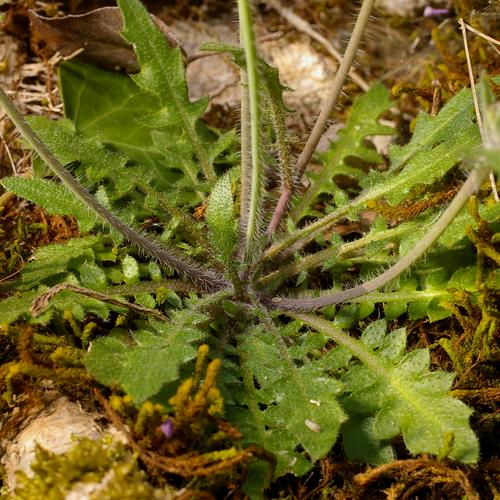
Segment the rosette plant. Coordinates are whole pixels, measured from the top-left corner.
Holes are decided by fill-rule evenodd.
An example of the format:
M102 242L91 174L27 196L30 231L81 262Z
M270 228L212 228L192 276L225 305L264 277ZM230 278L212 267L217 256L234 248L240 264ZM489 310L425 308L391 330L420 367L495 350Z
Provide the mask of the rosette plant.
M483 137L477 125L470 88L461 90L434 116L420 114L409 144L390 147L388 169L368 138L397 132L378 120L393 107L388 91L378 83L355 101L345 127L324 154L313 156L355 57L374 0L364 0L343 59L317 121L298 159L293 155L285 118L291 112L284 103L278 72L261 58L254 36L250 0L238 0L241 47L211 42L203 49L224 54L241 69L241 126L239 132L213 130L202 120L209 100L189 100L182 50L169 43L138 0L118 0L124 23L123 36L135 49L141 72L127 76L75 62L63 62L59 71L65 118L56 122L42 117L23 118L2 90L0 103L36 154L34 178L5 178L4 187L46 208L49 212L76 217L83 235L63 245L51 245L35 252L35 259L24 267L17 294L3 301L2 323L20 319L48 323L68 309L77 320L91 313L112 322L111 310L125 311L125 297L134 297L131 306L150 320L132 323L127 334L115 327L107 336L94 337L84 364L98 382L121 389L138 404L169 391L193 367L197 342L206 342L221 361L219 383L225 403L224 416L241 430L244 444L255 444L276 456L275 478L286 473L305 474L317 460L327 455L340 437L347 457L378 465L395 457L392 444L400 435L411 454L428 453L472 464L478 460L478 442L469 425L470 408L449 394L454 374L430 369L429 349L408 350L405 328L392 329L390 321L404 314L438 320L450 314L440 303L452 299L450 287L480 294L474 279L476 270L472 246L464 233L467 226L478 222L462 208L498 161L499 114L485 79L480 86ZM378 217L352 240L343 239L334 229L338 221L357 221L369 207ZM440 205L451 198L446 175L466 158L471 166L467 178L444 210ZM248 491L259 491L270 478L268 470L257 461L250 469ZM476 208L482 220L493 221L499 213L483 196ZM46 307L41 315L28 307L33 303ZM102 228L95 236L87 234L96 227ZM433 185L441 186L441 192L430 192ZM380 319L371 320L377 307Z

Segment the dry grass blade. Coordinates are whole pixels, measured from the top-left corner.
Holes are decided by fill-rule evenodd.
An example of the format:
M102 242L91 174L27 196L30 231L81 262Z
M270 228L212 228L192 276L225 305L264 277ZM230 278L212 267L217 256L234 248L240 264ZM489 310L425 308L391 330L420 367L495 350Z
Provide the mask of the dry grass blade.
M473 99L474 107L478 125L482 141L484 145L485 134L481 116L477 97L475 81L472 66L467 40L466 25L461 17L458 21L461 29L464 43L464 47L466 58L469 77ZM496 185L495 174L491 171L489 173L489 177L495 201L498 203L500 200Z
M275 10L294 27L298 30L303 32L321 44L335 59L338 63L342 63L343 57L335 48L330 41L315 30L308 22L297 15L290 8L283 6L279 0L267 0L267 4ZM349 75L354 82L365 92L371 87L352 67L349 72Z

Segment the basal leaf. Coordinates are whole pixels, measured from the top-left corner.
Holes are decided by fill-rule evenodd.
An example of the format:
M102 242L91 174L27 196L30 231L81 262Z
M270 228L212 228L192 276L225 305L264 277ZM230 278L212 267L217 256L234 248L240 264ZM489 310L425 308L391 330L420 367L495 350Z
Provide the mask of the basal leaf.
M16 293L2 300L0 310L0 325L7 325L12 323L21 318L26 318L31 316L29 313L29 309L32 302L38 295L37 290L31 290L21 293Z
M470 214L467 209L463 209L451 223L439 239L438 243L450 248L465 237L465 228L470 225L475 229L477 228L477 223ZM498 223L500 220L500 203L496 202L488 206L482 203L480 203L478 208L480 217L487 222L492 223Z
M473 106L470 89L463 89L454 96L434 118L422 112L418 118L415 131L409 144L405 146L393 146L390 150L391 168L389 172L382 175L374 174L362 184L369 189L358 200L378 199L384 196L391 205L399 203L407 198L412 188L418 184L427 185L432 184L442 177L480 143L479 130L475 122Z
M79 282L80 282L82 286L95 290L102 291L106 288L107 284L107 277L105 271L99 266L96 263L84 261L76 266L75 267L78 273Z
M107 148L96 139L79 132L74 123L67 119L51 120L42 116L34 116L29 118L29 123L42 140L58 158L64 164L77 162L88 168L93 167L100 175L96 177L88 175L89 180L102 180L108 171L122 172L128 160L127 155Z
M349 459L362 461L370 464L377 465L389 462L395 459L395 455L394 451L388 442L382 441L375 436L374 427L374 418L354 414L349 416L348 421L343 424L341 429L343 438L344 451Z
M210 233L210 238L213 246L219 254L222 261L229 266L233 266L233 255L236 243L236 223L233 212L233 199L230 178L226 175L218 181L211 193L206 213L206 218Z
M406 340L403 329L387 334L376 352L385 368L378 373L370 367L357 364L351 365L349 372L342 378L349 394L343 398L343 405L347 412L359 416L372 417L371 437L386 448L390 440L402 433L406 445L412 454L427 453L440 455L446 447L447 438L452 434L455 442L447 454L453 459L467 463L476 462L478 457L478 442L469 425L469 418L472 411L461 402L448 395L453 378L453 374L429 371L430 360L428 349L419 349L405 355L404 350ZM363 428L366 424L366 420L361 420L359 425ZM344 436L344 440L348 440L352 432ZM367 455L364 460L370 461Z
M123 153L111 150L92 137L85 137L76 132L72 123L65 119L56 121L41 117L33 117L30 121L36 132L62 162L71 165L71 173L91 191L96 189L94 196L101 204L110 209L119 211L122 219L131 225L149 213L144 210L144 194L138 190L137 179L146 185L150 183L158 185L154 172L146 167L131 164L127 156ZM112 231L113 236L118 242L122 239L116 232Z
M133 44L141 69L140 74L131 76L138 86L156 97L159 103L159 107L154 115L148 117L146 122L150 127L158 129L167 128L162 134L155 133L155 143L166 148L169 155L173 154L178 162L182 158L185 163L176 165L187 172L197 172L196 168L202 171L209 182L215 181L215 173L211 164L207 144L198 133L196 123L205 111L208 101L204 99L194 102L190 102L181 50L169 45L159 29L154 24L144 6L137 0L118 0L118 5L121 9L124 21L124 30L122 34L126 40Z
M141 72L133 77L135 82L143 89L157 97L163 107L157 115L165 119L163 126L173 125L175 120L187 120L194 123L203 112L207 104L206 101L190 102L181 50L168 44L161 32L154 24L150 16L142 4L135 0L119 0L118 3L124 19L124 29L121 35L133 45L141 67Z
M122 338L111 336L99 339L92 343L91 349L86 358L85 364L90 373L100 382L110 386L117 385L133 398L135 403L139 404L158 393L164 385L178 379L180 366L195 358L197 353L196 348L193 344L203 338L204 334L196 325L206 317L193 312L190 317L173 316L172 322L162 323L155 320L150 321L151 327L147 330L141 330L133 334L131 339Z
M49 283L57 277L63 277L71 272L70 265L79 259L95 261L94 247L102 246L107 239L101 236L91 236L93 237L75 238L70 240L64 244L54 244L48 245L39 249L34 253L33 258L22 270L22 274L21 281L24 287L31 287L40 282Z
M30 312L30 307L33 301L40 295L48 290L47 286L42 286L35 290L30 290L17 293L7 298L2 300L0 310L0 325L5 324L10 324L20 319L26 320L32 324L46 324L53 319L56 312L61 315L68 311L76 321L82 321L87 314L92 314L97 316L106 321L109 317L110 307L102 302L85 296L68 291L64 291L58 294L51 300L47 309L34 318Z
M140 277L138 263L134 257L126 255L122 262L122 275L123 273L125 283L130 284L134 284L138 282Z
M49 180L34 178L9 177L2 179L1 183L6 189L44 208L50 214L75 216L78 221L81 230L85 232L90 230L97 223L97 216L89 211L87 207L77 199L72 194L64 185Z
M61 315L68 310L76 321L83 321L86 315L91 314L96 316L107 322L111 310L121 310L115 306L111 306L101 301L72 292L68 290L64 290L56 295L50 302L49 306L46 311L31 322L42 323L47 323L53 316L54 312L59 312Z
M313 328L329 336L339 344L351 351L360 361L351 361L341 380L345 385L346 391L341 400L344 409L350 417L348 432L343 436L346 451L353 450L353 458L379 463L383 453L389 458L388 446L391 440L401 434L407 447L412 454L428 453L440 456L446 456L465 463L476 463L479 452L478 441L470 427L469 420L472 410L463 403L449 395L454 374L438 371L430 372L430 357L428 349L417 349L405 355L406 335L404 329L398 329L381 336L379 331L365 333L359 341L333 327L332 323L313 315L292 314ZM348 441L359 433L367 433L371 436L365 453L355 444ZM367 417L373 420L367 423Z
M277 476L289 471L300 476L312 467L310 460L314 461L326 455L336 441L339 428L345 417L337 402L340 386L308 360L307 354L296 350L296 359L284 345L277 342L277 333L260 326L250 327L242 337L239 349L244 375L245 393L241 393L241 403L249 406L246 412L234 410L234 420L243 429L245 442L258 444L275 454L278 461ZM297 447L305 449L305 453L298 451Z
M389 321L407 313L412 320L428 317L431 322L437 321L450 316L451 312L439 305L444 301L453 301L452 288L470 292L477 292L477 286L475 280L476 266L463 267L459 264L467 266L470 262L466 254L461 253L463 261L458 263L454 262L450 255L449 265L440 265L437 256L431 254L429 264L418 266L411 276L401 277L385 286L382 291L370 293L353 301L355 302L372 304L378 302L383 304L385 316ZM432 269L431 274L426 269Z
M424 150L429 150L434 148L438 145L449 141L457 131L467 124L469 130L473 120L473 114L471 94L470 89L463 89L454 96L440 111L434 118L423 111L418 117L411 140L407 145L403 146L394 145L390 147L391 170L398 169L411 159Z

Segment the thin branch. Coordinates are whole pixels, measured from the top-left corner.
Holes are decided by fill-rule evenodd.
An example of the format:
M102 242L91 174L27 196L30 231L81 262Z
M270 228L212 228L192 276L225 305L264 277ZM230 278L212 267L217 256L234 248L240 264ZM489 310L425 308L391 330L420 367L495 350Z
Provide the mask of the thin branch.
M498 40L474 28L468 24L463 21L463 19L460 19L467 29L473 33L496 45L500 45L500 40Z
M5 92L0 87L0 104L5 110L7 114L26 140L69 190L91 210L110 225L130 242L158 260L163 266L169 266L187 277L203 285L208 289L215 290L226 288L231 285L220 274L210 269L206 269L184 256L179 254L173 249L165 248L158 243L141 234L122 221L101 204L78 182L45 145L17 109Z
M261 302L270 307L285 311L310 311L334 304L345 302L377 290L398 276L416 262L429 248L447 228L468 200L469 196L478 190L489 169L479 157L477 166L472 170L464 184L448 207L438 220L431 228L422 240L406 255L394 265L374 279L353 288L337 293L314 298L289 298L262 296Z
M53 287L35 299L30 306L30 312L33 316L37 316L49 305L49 301L57 294L62 291L67 290L92 298L96 300L131 310L147 316L153 316L162 321L169 321L169 318L164 315L159 311L142 306L138 304L134 304L114 298L108 295L85 288L66 283L62 283Z
M303 19L293 12L293 10L287 7L283 6L279 0L266 0L266 2L270 7L274 9L287 21L298 30L303 32L321 44L334 58L338 63L342 63L343 59L342 55L337 51L330 41L315 30L310 23ZM348 73L350 78L365 92L371 87L352 67Z
M313 155L318 143L324 132L327 122L344 85L358 48L363 34L367 25L370 13L373 7L374 0L364 0L343 58L333 82L330 92L322 106L322 110L317 120L302 152L297 161L295 170L298 182L300 180ZM284 189L276 206L280 209L275 211L267 230L268 239L270 239L278 227L289 203L292 193Z
M462 33L467 64L468 72L471 88L475 112L480 133L481 138L483 145L485 142L485 133L479 107L474 76L472 66L468 45L466 27L462 17L458 20ZM496 185L495 177L493 171L489 171L489 177L492 188L493 195L496 202L500 201Z

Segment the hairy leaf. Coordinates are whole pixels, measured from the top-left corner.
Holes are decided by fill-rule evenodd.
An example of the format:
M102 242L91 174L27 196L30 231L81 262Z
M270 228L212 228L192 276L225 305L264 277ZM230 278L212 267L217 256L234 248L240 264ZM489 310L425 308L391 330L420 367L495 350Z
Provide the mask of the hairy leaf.
M249 121L243 126L241 141L243 147L247 141L249 151L242 150L241 172L242 212L240 221L241 231L246 233L246 259L252 261L257 259L259 249L262 242L260 236L265 218L262 208L267 197L264 181L267 173L261 168L264 163L273 163L268 151L272 149L276 151L278 158L278 167L283 189L292 190L295 181L285 122L287 110L283 100L283 92L288 89L280 83L278 71L267 63L246 45L245 49L226 43L210 42L202 46L203 50L226 53L231 56L234 62L245 71L247 80L254 82L253 96L249 96L252 91L249 83L248 92L243 90L242 99L248 99L249 117L241 119ZM262 131L268 129L270 124L274 133L274 145ZM255 66L252 76L248 74L248 55ZM242 104L242 116L246 107L245 100ZM245 130L250 135L245 139Z
M55 279L61 279L71 273L72 270L71 265L80 262L93 262L95 259L94 249L103 247L103 242L106 242L107 238L100 236L94 236L83 238L75 238L63 244L52 244L41 248L36 251L33 256L33 260L23 268L21 281L24 287L31 287L41 282L53 285L51 281Z
M2 306L0 309L0 324L10 324L20 319L24 319L28 321L32 324L46 324L53 319L56 313L62 317L64 313L70 313L72 318L78 321L83 321L86 315L92 314L100 318L105 321L109 319L109 314L111 309L118 309L113 306L109 306L103 302L68 291L64 291L56 295L51 301L49 307L39 315L34 318L30 312L30 307L33 301L40 295L48 290L44 285L35 290L31 290L14 294L1 302Z
M298 314L294 316L327 335L352 352L360 361L351 361L341 379L346 386L346 393L342 398L342 406L349 416L355 416L343 437L346 443L346 450L355 453L350 457L377 463L385 456L389 458L390 454L387 446L391 440L401 434L407 447L412 454L427 453L449 457L465 463L477 463L479 452L478 441L470 427L469 420L472 410L463 403L449 395L454 374L440 371L430 372L430 357L428 349L418 349L406 354L406 333L404 327L382 335L382 326L385 331L385 320L380 320L379 328L367 328L359 341L334 328L331 323L312 315ZM348 440L358 433L370 435L369 444L365 451ZM371 422L365 421L368 417L373 418ZM354 429L355 421L359 426Z
M31 303L38 295L37 290L32 290L22 293L16 293L7 298L2 300L0 310L0 325L7 325L12 323L21 318L30 317L29 310Z
M210 197L206 213L206 218L210 233L212 244L219 254L222 261L230 268L233 264L233 255L236 243L236 223L233 212L233 199L230 178L225 176L218 181L213 190Z
M288 138L285 121L286 115L290 110L286 106L283 99L283 93L290 89L282 85L280 81L278 70L270 65L262 58L258 56L259 89L263 96L263 104L266 108L266 112L262 115L263 120L269 121L273 129L275 137L275 142L273 146L277 153L279 158L278 164L282 183L286 189L291 189L294 181L294 176ZM230 55L235 63L246 71L246 63L244 51L239 47L225 43L215 42L210 42L201 46L202 50L226 53Z
M384 196L390 204L396 204L407 198L412 188L418 184L429 185L441 178L453 167L468 154L470 150L480 143L479 130L475 122L473 106L470 89L463 89L454 96L434 118L422 112L418 118L413 136L410 142L404 146L392 146L390 150L391 167L389 173L379 176L375 174L362 184L370 189L360 198L364 199L377 199Z
M435 183L469 154L471 149L480 144L479 131L473 117L473 106L470 89L463 89L448 102L436 117L429 117L423 113L417 120L417 125L421 119L423 124L419 126L419 138L423 143L423 147L413 138L403 151L396 148L393 153L396 163L404 157L397 169L393 168L386 173L373 170L360 183L364 189L357 198L349 202L345 196L336 198L337 209L310 225L294 231L289 237L285 238L272 249L274 254L282 251L291 244L298 242L296 247L301 248L319 234L325 228L344 216L356 221L359 217L359 211L366 207L367 203L381 199L393 206L407 199L412 189ZM440 133L435 133L434 124L438 125Z
M477 228L477 222L473 218L466 208L464 208L451 223L437 242L449 248L453 246L465 237L465 229L469 225L475 229ZM496 202L488 206L487 204L480 203L478 208L480 217L486 222L498 224L500 221L500 203Z
M247 410L233 409L234 420L243 429L245 442L257 444L274 453L278 459L277 476L289 471L300 476L312 467L310 460L314 461L326 455L336 441L340 425L346 419L336 399L342 387L308 360L309 348L289 349L279 337L279 333L261 325L249 328L242 337L238 350L241 357L245 392L241 392L241 404L248 406ZM298 348L302 340L297 334L297 324L289 327L290 334L294 329ZM305 453L298 451L297 447L305 449ZM320 344L324 343L324 339L319 337Z
M133 44L142 70L132 78L140 88L156 96L160 105L155 114L148 118L147 125L157 128L168 128L162 133L157 132L154 136L156 144L165 152L174 156L180 163L176 166L185 170L189 176L201 169L208 181L213 182L215 178L215 173L209 157L207 144L197 131L197 122L206 109L208 101L204 99L194 102L190 101L188 92L181 49L172 47L166 42L161 32L154 24L145 8L136 0L119 0L118 3L124 19L124 30L122 34L126 40Z
M179 313L173 317L171 322L165 323L150 319L150 328L146 330L140 330L134 333L131 339L115 336L109 336L93 342L92 347L86 358L85 364L90 373L100 382L108 386L118 385L139 404L158 393L164 385L178 379L180 366L195 358L197 351L193 343L201 340L205 334L196 326L206 318L202 315L190 312L187 314Z
M282 85L279 78L279 74L277 69L271 66L262 58L258 56L258 61L259 67L261 91L267 94L267 98L273 101L276 107L278 107L283 115L289 111L283 100L283 93L290 89ZM202 45L201 50L225 53L231 56L235 64L244 69L246 69L245 55L243 49L237 46L226 43L216 42L209 42Z
M411 320L428 317L431 322L448 317L452 313L439 305L445 301L453 301L453 290L460 290L473 293L477 292L475 257L470 246L453 249L442 249L438 248L428 254L426 261L418 264L410 276L402 276L385 286L382 290L368 294L352 301L360 305L364 303L370 304L383 302L385 315L388 320L396 318L407 312Z
M66 119L55 121L39 116L30 118L30 124L44 142L59 159L64 164L73 164L77 177L82 177L84 182L94 185L105 180L112 198L122 197L135 188L131 175L136 175L146 180L151 179L153 175L144 168L134 167L127 165L128 158L126 154L111 150L94 138L85 136L77 133L72 123Z
M97 216L89 211L87 207L80 201L76 199L72 194L64 185L43 179L15 177L3 178L1 184L8 190L46 209L49 214L76 216L81 230L85 232L90 230L97 223Z

